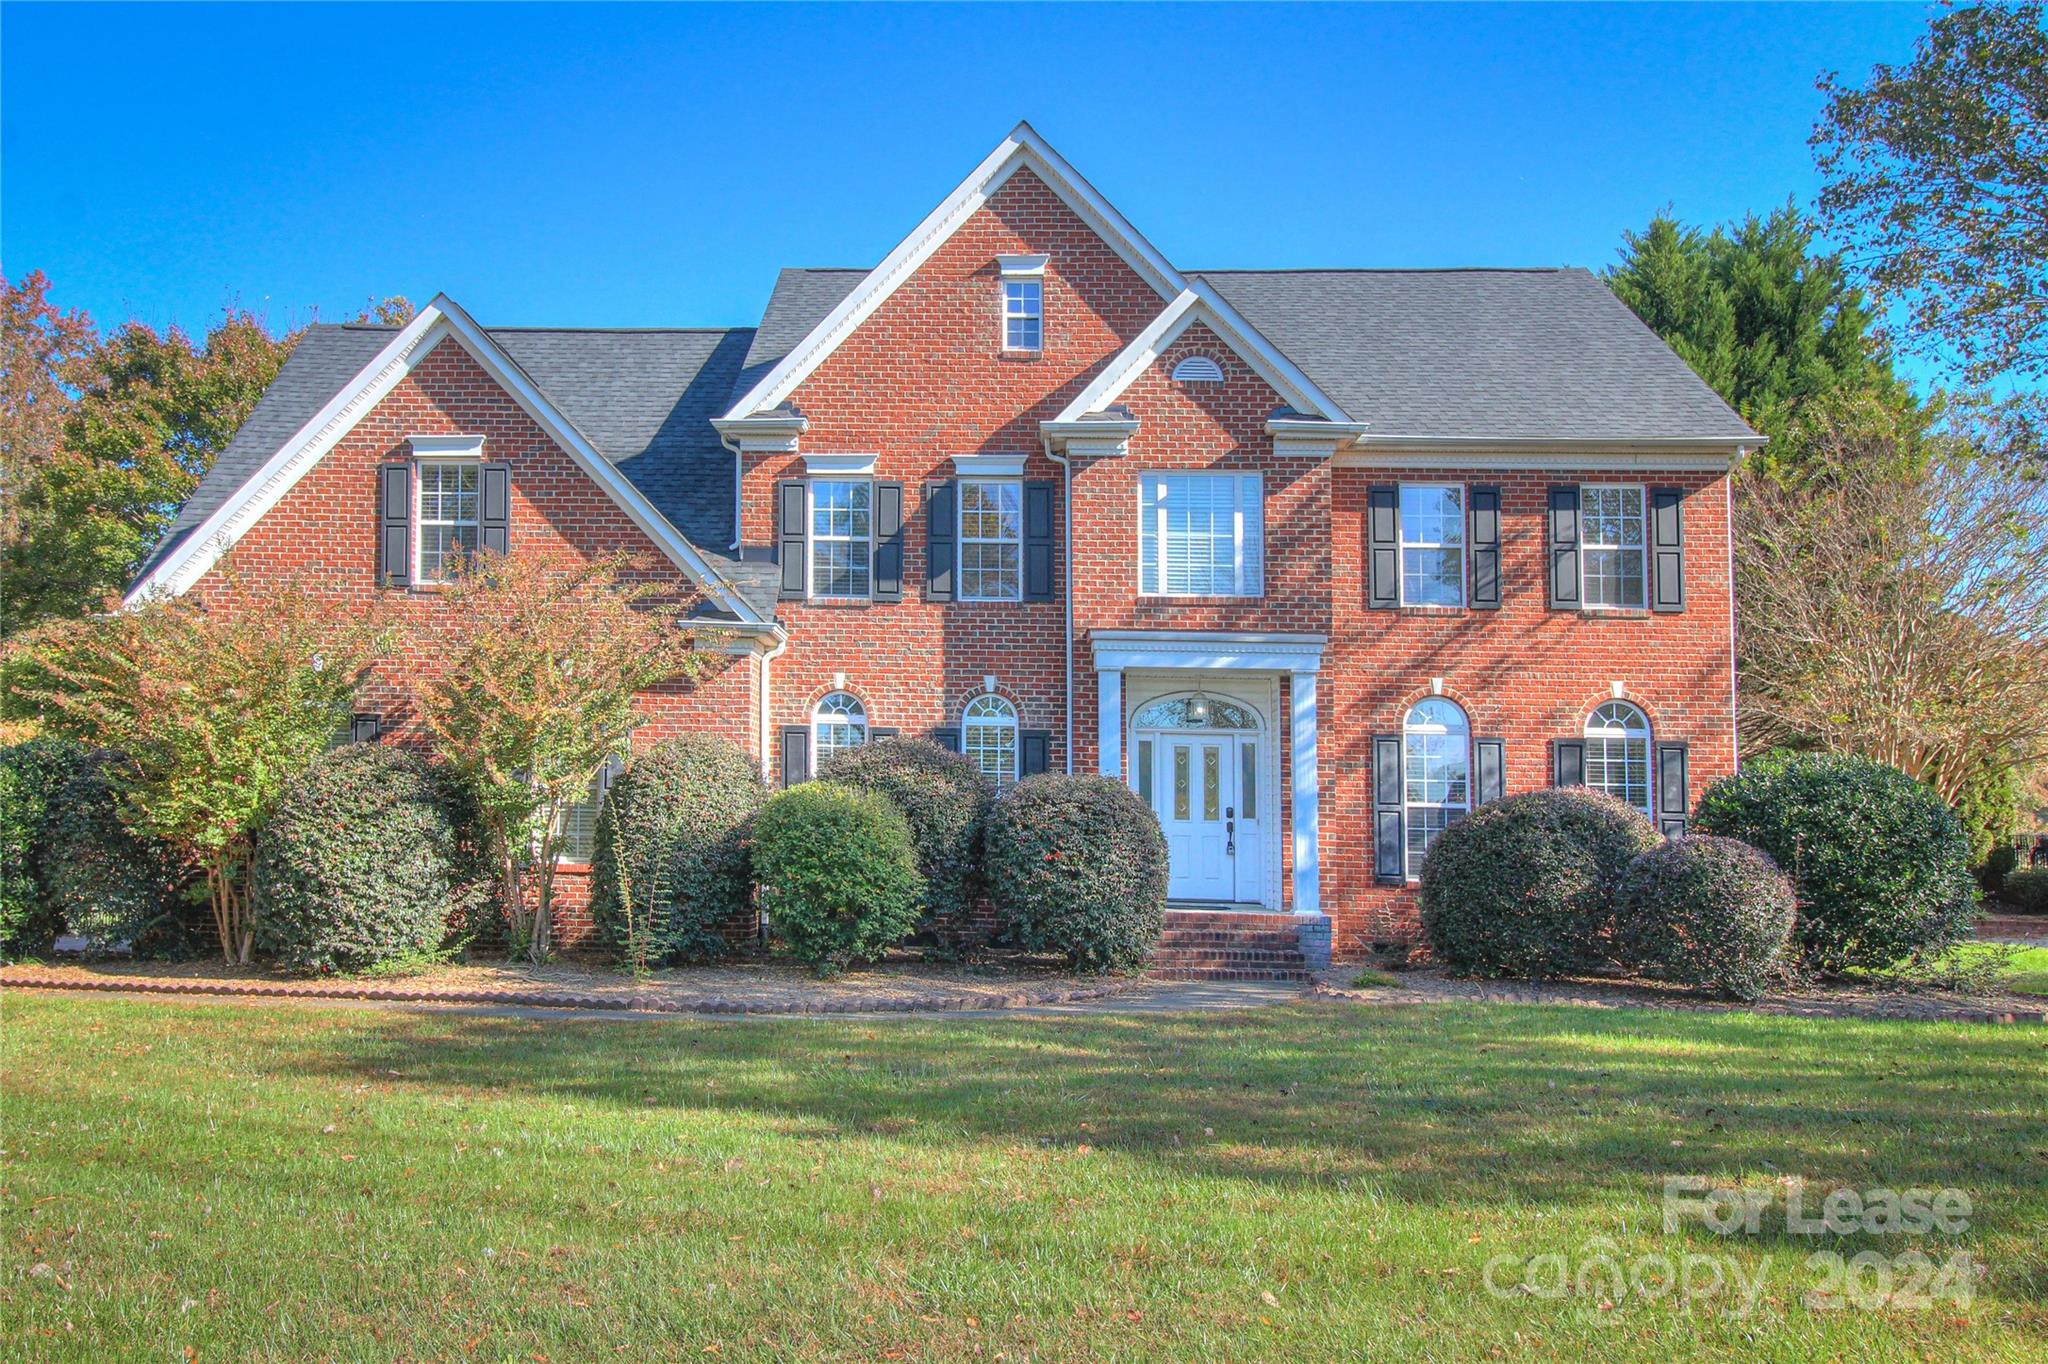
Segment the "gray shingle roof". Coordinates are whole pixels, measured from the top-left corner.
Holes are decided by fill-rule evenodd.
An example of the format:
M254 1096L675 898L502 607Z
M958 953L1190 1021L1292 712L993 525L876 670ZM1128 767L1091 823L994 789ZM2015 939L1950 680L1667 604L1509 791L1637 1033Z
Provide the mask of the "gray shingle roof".
M1583 268L1517 270L1197 272L1373 435L1578 440L1753 438L1755 433L1597 278Z
M871 272L866 269L827 268L793 269L781 270L760 324L756 330L739 377L729 400L737 400L779 362Z

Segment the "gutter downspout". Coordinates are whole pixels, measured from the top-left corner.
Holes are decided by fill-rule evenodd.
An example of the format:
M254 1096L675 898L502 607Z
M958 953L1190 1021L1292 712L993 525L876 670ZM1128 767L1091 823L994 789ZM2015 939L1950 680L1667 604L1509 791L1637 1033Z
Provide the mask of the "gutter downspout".
M757 690L757 736L763 780L772 784L774 779L773 764L773 743L771 663L786 650L790 641L789 636L778 629L780 637L772 647L758 654Z
M1723 538L1727 546L1727 588L1729 601L1731 708L1731 771L1740 773L1739 712L1739 667L1737 661L1737 635L1738 627L1735 574L1735 511L1733 503L1733 486L1736 473L1749 452L1744 448L1738 448L1735 466L1724 479L1726 525Z
M1064 631L1065 745L1064 768L1066 775L1074 774L1074 721L1072 711L1074 692L1074 586L1073 569L1074 561L1071 481L1072 471L1068 456L1054 451L1051 437L1041 432L1041 440L1047 458L1062 467L1062 511L1065 566L1064 583Z
M733 437L720 432L721 445L734 456L734 485L732 539L728 549L736 555L741 552L743 539L742 522L743 494L743 456Z

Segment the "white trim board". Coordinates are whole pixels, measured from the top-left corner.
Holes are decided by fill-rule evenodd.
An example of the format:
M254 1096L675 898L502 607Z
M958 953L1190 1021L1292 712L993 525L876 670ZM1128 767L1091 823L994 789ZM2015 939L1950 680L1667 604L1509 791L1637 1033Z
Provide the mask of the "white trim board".
M1264 632L1095 630L1090 635L1093 664L1098 671L1202 669L1285 672L1311 674L1318 672L1328 636L1320 634Z
M767 622L694 548L503 353L496 343L454 302L441 294L419 312L328 404L287 441L229 499L188 536L179 548L129 591L126 605L156 594L182 594L199 581L249 529L366 416L427 355L451 336L593 480L685 575L695 579L721 605L752 625Z
M795 347L725 413L723 420L737 420L779 405L868 317L996 193L1019 168L1027 167L1165 299L1186 289L1187 281L1133 226L1026 123L1021 123Z

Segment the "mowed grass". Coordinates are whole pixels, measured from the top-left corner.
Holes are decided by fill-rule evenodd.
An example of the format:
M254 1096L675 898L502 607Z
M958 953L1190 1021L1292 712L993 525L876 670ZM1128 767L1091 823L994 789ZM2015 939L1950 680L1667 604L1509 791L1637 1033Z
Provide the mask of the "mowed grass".
M2048 1332L2048 1029L1542 1008L1310 1004L1240 1013L972 1020L583 1022L340 1009L8 995L4 1010L4 1259L0 1271L0 1354L33 1359L839 1359L858 1360L2041 1359ZM1794 1237L1775 1208L1756 1237L1661 1229L1662 1180L1691 1174L1768 1191L1786 1174L1826 1187L1956 1186L1973 1200L1970 1230L1957 1236ZM1816 1249L1893 1255L1917 1247L1938 1261L1965 1250L1986 1268L1971 1303L1826 1310L1801 1299L1824 1279L1804 1263ZM1764 1285L1751 1315L1728 1315L1736 1295L1611 1297L1602 1265L1685 1255L1725 1257ZM1589 1293L1528 1294L1518 1262L1488 1261L1547 1253L1594 1266Z

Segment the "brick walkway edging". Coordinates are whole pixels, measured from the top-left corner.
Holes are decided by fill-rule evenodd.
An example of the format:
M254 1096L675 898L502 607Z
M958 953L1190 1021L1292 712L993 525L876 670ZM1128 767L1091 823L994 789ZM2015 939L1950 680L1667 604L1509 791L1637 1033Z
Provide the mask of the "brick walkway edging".
M1148 983L1140 978L1123 978L1094 985L976 995L910 995L764 1002L715 997L677 1000L656 996L592 995L550 990L441 990L369 985L354 987L324 982L303 985L222 980L94 979L19 973L0 978L0 991L15 989L309 999L332 999L439 1004L463 1004L665 1014L855 1014L901 1012L948 1012L1035 1007L1104 999Z
M1851 1019L1904 1022L1952 1022L1982 1024L2048 1024L2048 1010L2004 1010L1938 1005L1923 1013L1885 1012L1881 1006L1834 1003L1807 1008L1785 1007L1777 1001L1756 1006L1720 1000L1692 999L1635 999L1587 992L1573 994L1568 986L1549 990L1538 987L1479 989L1454 995L1413 992L1404 997L1400 988L1348 989L1316 980L1308 990L1309 997L1386 1007L1468 1003L1520 1005L1561 1005L1615 1010L1640 1009L1725 1013L1750 1012L1760 1016Z

